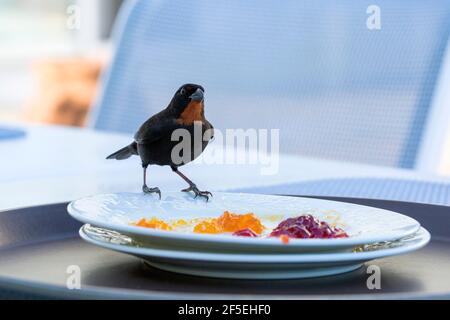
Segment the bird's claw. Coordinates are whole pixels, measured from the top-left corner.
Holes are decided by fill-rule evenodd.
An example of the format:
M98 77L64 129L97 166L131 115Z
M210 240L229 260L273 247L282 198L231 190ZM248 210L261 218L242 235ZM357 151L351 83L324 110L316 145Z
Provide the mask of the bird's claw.
M213 196L211 192L207 191L201 191L194 185L193 185L189 187L180 191L184 192L188 192L193 191L195 195L194 199L195 198L199 197L197 196L204 197L208 203L209 200L209 197L211 197Z
M161 199L161 192L159 188L158 187L154 187L150 188L148 186L144 185L142 188L143 192L146 194L154 193L158 194L160 201Z

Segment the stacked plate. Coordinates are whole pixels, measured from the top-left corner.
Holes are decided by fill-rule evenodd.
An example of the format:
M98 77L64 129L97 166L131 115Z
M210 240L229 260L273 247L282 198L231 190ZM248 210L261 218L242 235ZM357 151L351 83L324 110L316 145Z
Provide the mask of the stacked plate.
M80 236L87 242L108 249L140 257L152 266L169 271L198 276L243 279L280 279L313 277L332 275L356 270L370 260L412 252L426 245L430 239L430 234L415 220L407 216L390 211L347 203L307 198L230 193L216 193L208 203L203 199L194 199L190 194L175 192L164 194L162 200L150 195L130 193L104 194L84 198L71 202L68 207L69 215L86 224L80 230ZM240 213L254 212L267 229L271 230L284 219L310 213L319 219L337 225L345 230L350 237L338 239L290 239L286 245L278 238L261 237L257 238L240 237L226 234L200 234L192 232L192 228L181 231L168 231L139 227L132 224L143 218L155 217L167 221L183 219L187 221L220 216L225 211Z

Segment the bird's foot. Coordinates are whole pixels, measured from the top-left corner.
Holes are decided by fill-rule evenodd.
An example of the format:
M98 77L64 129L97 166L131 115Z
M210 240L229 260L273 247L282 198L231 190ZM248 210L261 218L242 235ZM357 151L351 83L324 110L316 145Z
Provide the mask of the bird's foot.
M143 185L142 189L145 194L149 194L154 193L158 194L159 198L160 200L161 198L161 192L159 188L158 187L154 187L150 188L146 185Z
M195 195L194 199L195 198L199 197L197 196L203 197L205 198L207 202L208 202L210 195L211 197L213 196L211 192L207 191L201 191L195 186L197 185L192 185L187 188L180 191L184 192L188 192L193 191Z

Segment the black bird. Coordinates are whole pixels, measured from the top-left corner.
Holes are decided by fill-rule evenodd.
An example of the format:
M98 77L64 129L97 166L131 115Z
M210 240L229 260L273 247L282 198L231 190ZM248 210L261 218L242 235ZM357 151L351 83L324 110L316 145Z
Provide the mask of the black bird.
M213 126L206 119L204 113L204 88L196 84L185 84L178 89L167 107L144 122L134 136L134 142L108 156L106 159L112 159L121 160L126 159L133 155L137 155L141 158L143 170L143 185L142 189L144 193L157 193L161 199L161 193L158 187L148 187L146 183L146 170L148 166L154 164L163 166L167 165L190 185L181 191L187 192L192 191L197 196L205 197L207 201L212 194L208 191L200 191L195 184L191 180L178 170L179 167L193 160L201 154L213 136ZM185 129L190 138L185 141L173 141L172 134L176 129ZM200 141L194 142L194 132L196 126L201 134ZM181 148L180 152L173 154L174 147L178 145L179 148L181 142L185 148ZM190 154L183 152L190 149Z

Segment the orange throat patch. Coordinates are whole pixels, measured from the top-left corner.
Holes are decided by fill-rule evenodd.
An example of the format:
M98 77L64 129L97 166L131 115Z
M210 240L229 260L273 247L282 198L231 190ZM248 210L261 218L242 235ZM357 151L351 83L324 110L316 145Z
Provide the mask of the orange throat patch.
M181 114L177 121L180 124L187 125L191 125L195 121L202 121L203 119L203 101L191 101Z

